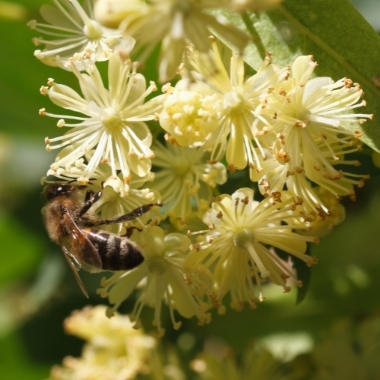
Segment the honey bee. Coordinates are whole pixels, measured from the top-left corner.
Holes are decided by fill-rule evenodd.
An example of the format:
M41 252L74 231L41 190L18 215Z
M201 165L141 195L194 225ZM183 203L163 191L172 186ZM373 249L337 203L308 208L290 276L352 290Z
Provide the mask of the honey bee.
M75 186L71 184L57 184L49 184L44 188L43 193L47 200L47 204L42 211L46 229L51 240L61 246L64 256L80 288L85 296L89 298L88 294L78 273L81 268L89 272L94 273L106 270L112 271L127 270L134 268L143 262L144 256L140 248L128 238L134 227L127 229L127 234L123 236L93 228L99 226L120 223L131 220L146 213L150 208L158 204L148 204L140 207L127 214L110 219L101 219L89 210L94 203L99 200L102 195L102 191L92 194L88 192L85 200L79 199L85 186Z

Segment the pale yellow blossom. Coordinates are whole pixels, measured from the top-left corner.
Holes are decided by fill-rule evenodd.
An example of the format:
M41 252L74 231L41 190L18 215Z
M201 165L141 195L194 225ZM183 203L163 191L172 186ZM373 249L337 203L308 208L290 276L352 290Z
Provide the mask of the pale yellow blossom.
M373 115L358 113L353 113L356 108L364 106L365 102L361 99L363 92L358 84L346 78L341 79L335 82L329 77L318 77L311 79L316 64L310 56L300 56L295 60L287 77L282 81L278 82L267 98L266 107L262 109L261 115L267 125L276 135L277 143L273 145L273 154L278 163L276 180L271 167L266 178L266 192L277 191L286 184L289 191L302 198L316 212L321 209L328 214L328 211L307 188L311 189L311 185L303 185L309 180L328 190L338 198L343 195L348 195L355 200L354 184L361 187L368 176L349 173L336 165L359 165L358 160L351 160L347 157L349 153L359 151L361 147L357 140L363 135L359 126L367 119L371 119Z
M44 50L35 50L34 55L45 64L53 66L59 66L63 68L70 68L70 66L65 66L65 63L76 54L83 56L89 56L94 61L101 61L108 60L110 55L117 50L121 50L124 54L128 54L132 49L135 42L133 38L127 35L123 35L121 31L104 27L94 19L93 10L94 0L84 0L83 6L76 0L52 0L56 7L44 4L41 8L41 14L47 24L40 23L34 20L28 23L29 28L48 36L48 40L42 37L37 37L33 39L35 45L45 44ZM81 68L84 68L79 60L75 63Z
M145 335L142 330L135 330L128 317L117 314L110 319L106 316L106 307L102 305L87 307L80 311L75 311L64 323L66 332L85 340L86 342L83 348L81 357L77 358L68 356L63 361L62 366L53 366L49 380L84 380L93 379L112 380L133 379L138 373L143 372L151 351L156 346L156 342L152 337Z
M154 155L150 147L152 140L151 134L144 121L156 119L156 113L161 111L164 94L144 103L145 97L157 88L152 81L147 89L144 76L136 72L136 67L128 60L124 61L120 56L114 55L109 59L108 76L108 90L104 85L99 71L91 60L81 60L86 68L86 73L81 73L73 63L72 68L80 83L83 97L68 86L55 83L53 79L48 80L50 87L41 87L41 93L48 96L53 103L68 110L76 112L85 116L58 115L49 113L43 108L39 114L60 119L56 126L70 128L68 132L62 136L45 139L48 151L55 149L62 149L51 168L56 171L61 167L65 168L73 164L92 150L94 151L86 166L86 172L81 174L89 180L100 163L109 163L113 177L121 170L124 181L128 184L133 173L141 177L147 175L151 167L151 160ZM67 120L77 121L77 123L68 123Z
M285 69L280 70L269 64L271 60L269 55L264 61L258 72L249 78L245 77L244 61L242 56L233 53L230 63L228 72L221 57L215 40L211 37L212 47L212 53L206 54L189 49L189 61L194 71L190 72L184 71L183 74L194 80L204 83L208 88L207 92L201 91L201 94L205 93L205 97L213 96L214 105L218 107L217 111L218 127L203 147L211 151L211 161L216 162L221 160L225 157L230 171L241 170L248 166L252 172L260 172L265 161L272 156L269 149L275 138L274 134L263 122L261 115L270 88L286 73Z
M173 218L177 218L184 220L189 217L193 210L198 211L201 207L202 200L210 201L212 194L212 189L218 185L225 183L227 179L226 170L223 164L217 163L213 165L207 162L208 154L201 148L189 148L168 144L165 146L159 143L155 143L153 149L155 153L155 157L152 162L154 166L158 169L155 173L155 177L150 187L158 191L161 195L164 206L163 211Z
M219 197L212 203L212 207L205 215L203 219L209 229L199 239L198 243L193 246L194 251L186 258L186 267L196 272L199 267L204 274L206 268L213 273L213 282L212 289L207 293L217 307L221 306L223 298L229 293L231 297L231 306L239 311L243 306L244 302L248 302L251 308L255 308L257 300L263 301L262 287L261 283L267 278L276 284L282 286L285 292L289 291L288 278L297 281L296 276L290 265L279 258L276 254L274 249L278 248L285 252L298 258L310 266L316 262L314 258L305 254L307 242L317 241L312 237L303 235L294 232L294 228L307 229L306 224L302 227L301 223L295 223L294 219L302 220L302 215L296 213L297 201L288 192L278 193L273 197L265 198L261 203L253 200L253 189L243 188L230 195L225 194Z

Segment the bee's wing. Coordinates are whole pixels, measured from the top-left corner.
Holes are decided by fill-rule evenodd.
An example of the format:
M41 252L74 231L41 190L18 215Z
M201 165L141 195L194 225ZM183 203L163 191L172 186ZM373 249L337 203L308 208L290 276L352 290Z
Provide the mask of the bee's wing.
M98 252L93 245L86 236L84 232L79 228L72 217L70 213L65 213L63 216L67 229L69 232L70 247L67 247L72 256L74 256L77 262L87 270L88 269L91 273L91 267L98 269L102 269L102 263L101 258Z
M80 268L80 265L75 261L74 260L72 256L64 244L61 245L64 255L64 256L69 265L70 269L72 272L78 284L84 295L88 298L89 298L89 296L79 275L78 272Z

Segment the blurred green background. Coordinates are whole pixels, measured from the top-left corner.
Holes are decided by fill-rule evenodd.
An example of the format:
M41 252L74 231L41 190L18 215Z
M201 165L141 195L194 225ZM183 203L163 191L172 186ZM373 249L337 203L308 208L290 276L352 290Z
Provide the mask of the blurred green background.
M45 85L49 77L77 88L76 78L64 71L42 65L33 55L34 47L30 39L37 35L26 27L26 21L39 18L38 7L49 0L22 0L15 2L0 2L0 45L1 49L0 72L0 255L0 379L47 379L51 365L61 362L65 355L79 356L82 341L64 334L61 321L73 311L88 304L103 303L95 292L101 276L80 273L91 296L89 301L83 297L63 258L59 247L49 242L42 223L40 211L43 205L40 181L54 157L54 153L45 152L44 137L57 135L54 120L38 116L38 110L44 106L54 113L54 105L39 93L40 86ZM318 245L311 248L311 254L318 256L319 262L313 269L308 293L301 305L295 306L296 291L283 295L280 289L265 289L266 300L254 311L247 309L240 313L229 311L223 316L214 315L211 325L199 327L192 321L184 321L180 331L173 332L167 320L166 338L174 343L180 342L185 333L191 333L196 348L201 348L204 337L214 336L226 341L239 355L251 340L282 333L289 334L305 333L316 343L335 321L347 318L355 321L371 316L380 315L380 247L380 170L372 165L371 151L365 148L360 158L362 165L359 172L372 175L364 188L358 190L356 203L344 199L347 216L346 220ZM354 2L376 29L380 31L380 2L376 0L358 1ZM124 310L131 306L125 305Z

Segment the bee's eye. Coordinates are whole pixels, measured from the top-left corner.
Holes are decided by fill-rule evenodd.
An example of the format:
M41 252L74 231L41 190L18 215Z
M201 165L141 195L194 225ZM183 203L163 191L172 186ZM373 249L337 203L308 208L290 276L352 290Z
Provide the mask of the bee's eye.
M49 202L53 200L58 197L66 197L68 198L77 196L79 194L80 190L79 188L73 185L69 184L51 184L53 185L48 185L44 187L43 193Z
M56 186L49 186L45 188L44 192L46 197L48 201L50 201L60 196L70 196L73 192L73 187L70 185L60 185Z

